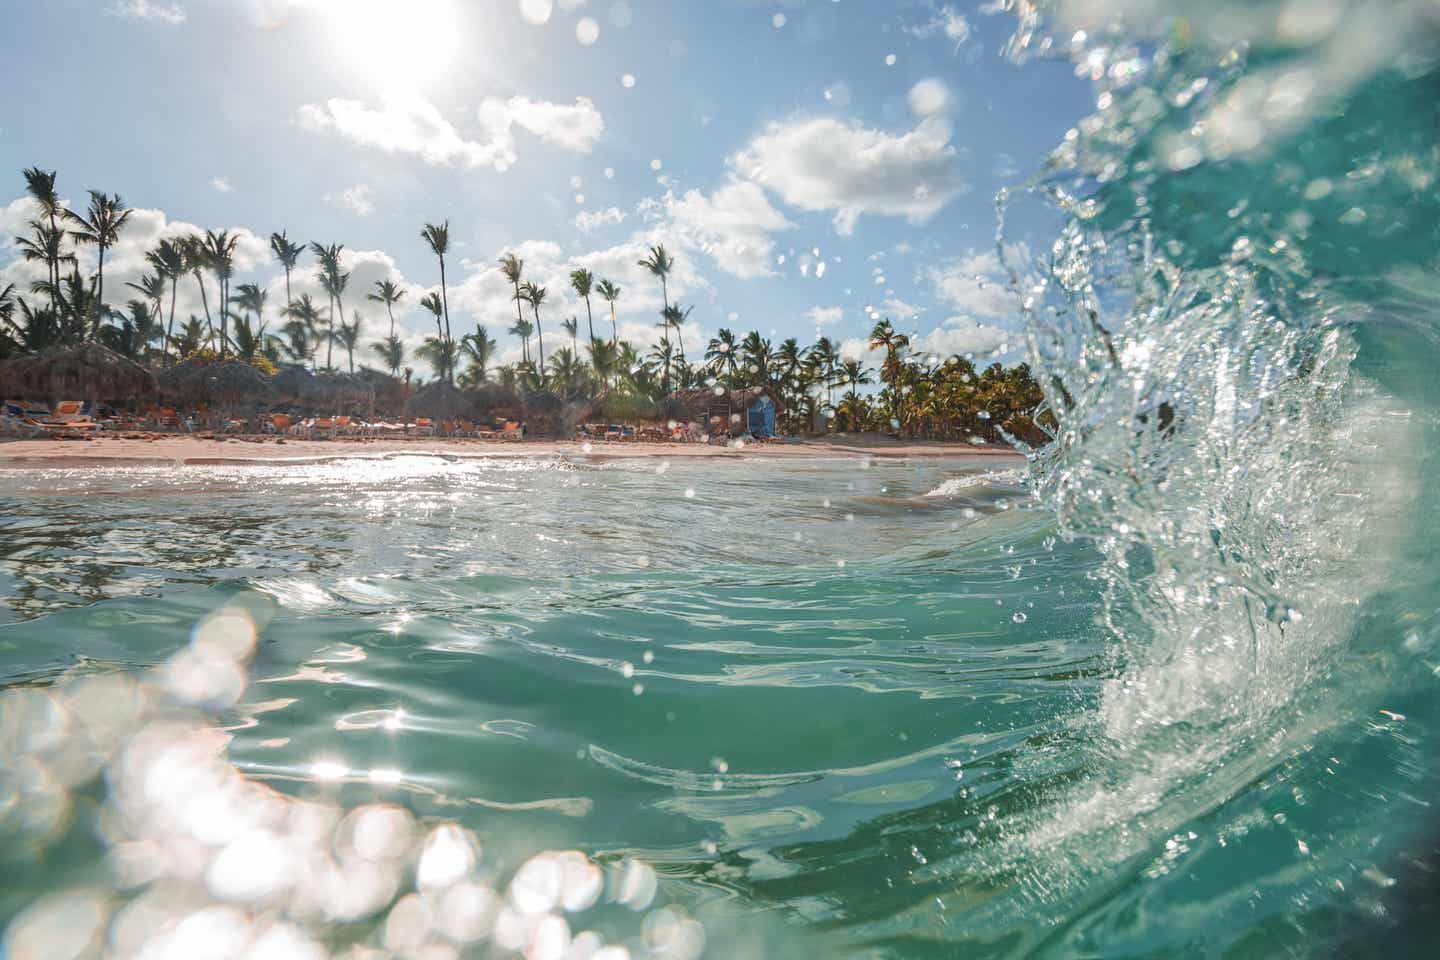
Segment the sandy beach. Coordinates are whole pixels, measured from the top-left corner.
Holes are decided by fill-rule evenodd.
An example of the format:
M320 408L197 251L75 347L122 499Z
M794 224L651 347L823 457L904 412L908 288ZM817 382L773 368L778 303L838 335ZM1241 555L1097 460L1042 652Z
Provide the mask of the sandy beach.
M695 457L717 459L752 457L827 458L889 457L894 458L977 456L1019 459L1011 448L928 441L905 441L877 434L856 434L732 447L697 443L592 442L545 440L511 442L437 438L383 439L298 439L267 437L206 438L202 436L158 434L148 436L102 437L84 440L17 440L0 442L0 468L23 469L112 464L129 465L210 465L303 463L359 457L387 457L401 455L433 455L461 458L567 456L595 459Z

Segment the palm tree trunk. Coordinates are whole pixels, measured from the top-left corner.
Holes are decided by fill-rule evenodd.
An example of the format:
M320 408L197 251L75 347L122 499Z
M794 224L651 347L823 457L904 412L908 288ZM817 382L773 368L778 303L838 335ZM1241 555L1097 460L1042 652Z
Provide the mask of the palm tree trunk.
M207 337L213 341L214 334L213 321L208 306L208 299L202 275L199 269L195 269L194 275L202 296L202 305L204 309L206 317L206 323Z
M97 280L96 301L94 319L94 324L92 332L92 339L97 339L103 310L103 270L106 245L100 243L97 273Z
M543 328L539 317L538 306L532 303L532 309L534 313L538 347L539 372L542 379L545 374L544 359L543 336Z
M668 311L669 306L668 301L668 286L665 275L661 274L660 278L662 283L662 297L664 309Z
M448 313L448 298L444 258L441 254L439 258L442 281L442 305L445 320L444 339L447 350L451 342L451 328ZM447 362L447 380L453 384L453 364Z
M595 338L593 328L593 315L590 298L588 294L584 297L587 308L587 322L589 333L590 341L593 345Z
M287 264L285 268L286 294L286 306L288 307L293 300L291 293L291 267Z
M394 335L395 323L393 315L393 310L392 303L386 300L387 312L389 316L390 326L390 337L393 341Z

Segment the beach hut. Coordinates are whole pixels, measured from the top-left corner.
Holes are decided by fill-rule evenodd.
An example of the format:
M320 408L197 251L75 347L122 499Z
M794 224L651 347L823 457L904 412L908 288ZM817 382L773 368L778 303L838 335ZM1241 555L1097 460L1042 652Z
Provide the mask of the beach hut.
M371 417L375 403L375 390L362 376L342 373L321 373L315 378L319 396L315 402L323 413L350 414Z
M158 385L155 376L143 366L98 344L88 343L77 346L53 348L37 355L14 357L0 364L0 394L9 399L43 400L52 405L62 400L84 400L91 404L108 403L120 406L133 406L153 402L157 396Z
M362 366L355 375L366 382L374 392L374 405L376 413L388 417L398 417L402 415L411 392L409 386L403 381L378 370Z
M308 409L314 407L323 397L323 392L315 375L301 366L288 366L270 380L278 403L287 404Z
M407 415L411 417L425 417L437 420L466 420L474 418L477 412L474 395L442 380L437 380L420 388L410 397L406 407Z
M217 409L232 410L267 406L275 402L276 394L271 382L254 367L241 361L227 361L202 364L192 360L163 371L158 377L161 398L167 402L186 407L206 406Z
M712 433L774 437L777 433L778 417L786 411L779 391L769 386L732 389L717 385L710 387L684 389L671 394L665 405L666 414L676 420L701 423Z

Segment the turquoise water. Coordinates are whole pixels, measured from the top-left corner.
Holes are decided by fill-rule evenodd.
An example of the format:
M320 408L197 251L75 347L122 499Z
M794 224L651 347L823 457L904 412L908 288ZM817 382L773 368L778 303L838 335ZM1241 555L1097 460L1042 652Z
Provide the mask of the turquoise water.
M987 461L452 461L416 458L279 467L0 472L0 677L0 826L8 957L53 955L33 946L101 942L115 956L348 956L356 944L427 959L514 949L532 956L1144 957L1433 956L1437 946L1437 726L1440 722L1440 485L1436 485L1440 207L1434 3L1396 3L1023 5L1010 57L1067 56L1096 83L1096 106L1036 176L1000 199L997 250L1008 265L1031 365L1050 389L1057 441L1013 466ZM1020 211L1056 223L1048 250L1010 243L1003 224Z

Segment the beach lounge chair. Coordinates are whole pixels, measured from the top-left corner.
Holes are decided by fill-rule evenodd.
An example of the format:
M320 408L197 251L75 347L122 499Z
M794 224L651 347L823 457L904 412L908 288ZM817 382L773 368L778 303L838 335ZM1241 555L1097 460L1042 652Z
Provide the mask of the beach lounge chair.
M25 437L32 437L45 433L44 428L27 415L24 403L16 401L7 401L0 409L0 433Z
M522 439L522 433L519 422L514 421L507 421L504 427L498 435L500 439L518 441Z
M411 431L413 436L433 436L435 432L433 421L429 418L417 418L417 419Z
M68 425L74 429L87 431L100 429L100 425L84 412L85 402L76 400L62 401L55 408L54 419Z

